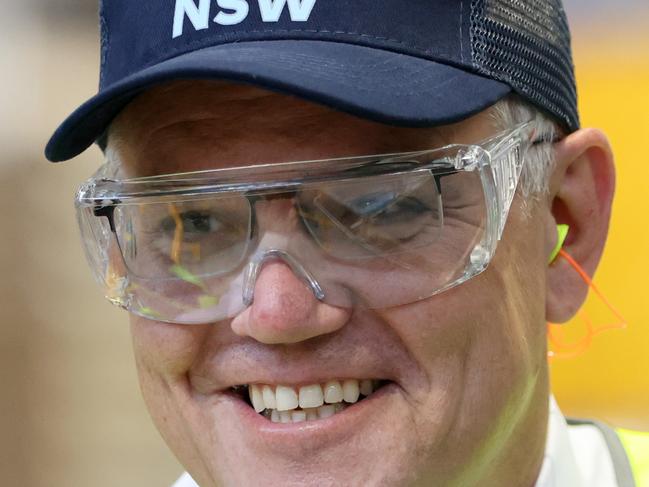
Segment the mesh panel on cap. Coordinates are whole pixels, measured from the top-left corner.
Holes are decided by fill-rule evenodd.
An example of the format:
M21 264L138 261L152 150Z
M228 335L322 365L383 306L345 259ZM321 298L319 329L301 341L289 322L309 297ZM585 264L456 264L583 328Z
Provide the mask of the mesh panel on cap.
M570 43L570 35L566 17L560 0L472 0L471 29L472 36L473 62L478 72L507 83L523 97L554 115L571 131L579 127L576 90Z

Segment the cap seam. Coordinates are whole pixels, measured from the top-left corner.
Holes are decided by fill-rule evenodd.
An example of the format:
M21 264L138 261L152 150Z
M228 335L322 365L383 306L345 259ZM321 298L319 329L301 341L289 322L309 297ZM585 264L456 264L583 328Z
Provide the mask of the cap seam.
M462 62L465 62L464 56L463 35L463 22L464 0L460 0L460 8L459 25L460 27L459 32L460 58Z

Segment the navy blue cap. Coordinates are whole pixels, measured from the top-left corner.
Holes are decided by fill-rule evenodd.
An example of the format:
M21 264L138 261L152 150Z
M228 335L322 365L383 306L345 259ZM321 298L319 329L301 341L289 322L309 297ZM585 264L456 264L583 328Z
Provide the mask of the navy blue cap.
M569 131L579 127L569 33L560 0L528 0L522 8L520 0L216 0L103 0L100 10L101 36L101 70L99 92L65 120L46 145L46 157L56 163L76 156L100 138L116 115L137 95L153 85L177 79L221 79L250 83L280 92L288 93L366 118L395 125L421 127L455 122L481 111L513 91L555 117Z

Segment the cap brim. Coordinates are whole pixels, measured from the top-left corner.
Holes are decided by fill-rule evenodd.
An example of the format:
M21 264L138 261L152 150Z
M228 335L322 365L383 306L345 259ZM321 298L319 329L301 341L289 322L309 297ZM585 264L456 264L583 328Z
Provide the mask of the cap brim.
M46 157L54 162L67 160L81 153L100 137L114 118L135 96L153 85L175 79L222 79L250 83L273 90L291 94L375 121L402 126L418 127L431 126L456 122L476 113L495 103L512 90L508 85L449 65L385 50L350 44L323 41L280 40L225 44L187 53L137 72L107 87L80 107L65 120L50 139L45 152Z

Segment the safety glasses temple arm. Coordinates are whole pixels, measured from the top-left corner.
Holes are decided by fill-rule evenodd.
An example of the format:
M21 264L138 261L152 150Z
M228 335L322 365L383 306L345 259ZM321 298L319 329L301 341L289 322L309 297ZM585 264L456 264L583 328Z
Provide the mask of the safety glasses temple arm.
M111 232L116 233L116 230L114 218L115 206L115 201L109 205L99 206L95 206L93 210L93 214L97 217L105 217L108 219L109 225Z

